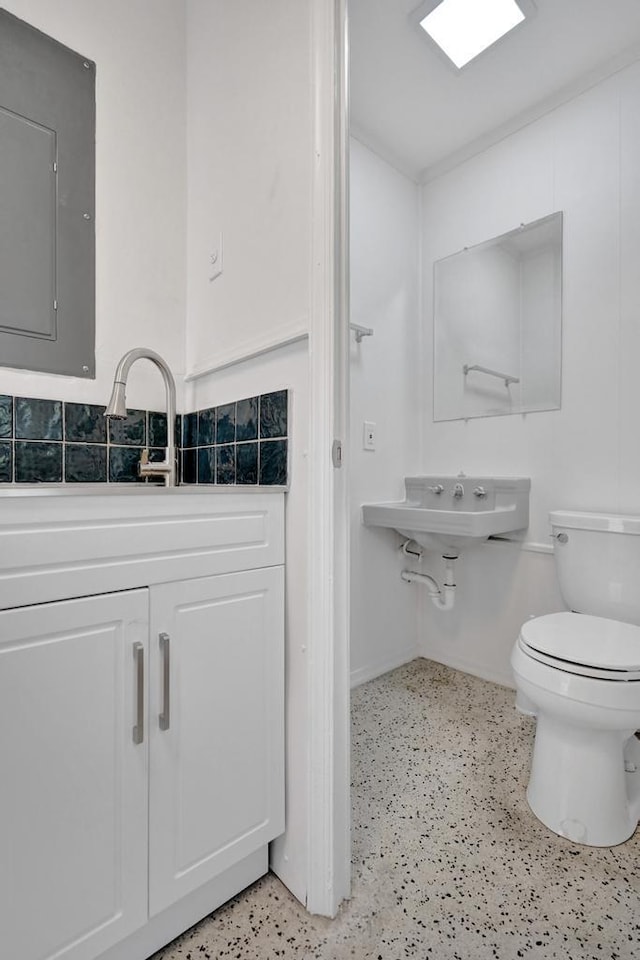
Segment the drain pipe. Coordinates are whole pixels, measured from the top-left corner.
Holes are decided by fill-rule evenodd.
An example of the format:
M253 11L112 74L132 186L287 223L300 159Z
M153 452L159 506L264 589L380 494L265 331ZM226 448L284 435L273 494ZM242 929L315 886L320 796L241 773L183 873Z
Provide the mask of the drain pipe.
M445 562L445 576L442 589L434 578L428 575L404 569L401 574L402 580L408 583L420 583L427 587L429 598L438 609L445 611L453 609L455 597L454 564L458 557L449 555L442 555Z
M404 556L414 559L421 563L423 558L423 549L414 541L410 539L405 539L399 548Z

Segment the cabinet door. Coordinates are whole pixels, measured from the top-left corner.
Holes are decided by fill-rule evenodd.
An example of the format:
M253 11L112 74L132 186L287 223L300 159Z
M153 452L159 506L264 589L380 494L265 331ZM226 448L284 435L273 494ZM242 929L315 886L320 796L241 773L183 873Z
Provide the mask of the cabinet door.
M132 729L138 717L140 650L148 650L148 590L139 590L0 612L0 955L18 960L89 960L144 923L147 917L147 740L134 744Z
M150 914L155 914L264 845L284 830L284 760L283 567L277 567L164 585L151 590L151 631Z

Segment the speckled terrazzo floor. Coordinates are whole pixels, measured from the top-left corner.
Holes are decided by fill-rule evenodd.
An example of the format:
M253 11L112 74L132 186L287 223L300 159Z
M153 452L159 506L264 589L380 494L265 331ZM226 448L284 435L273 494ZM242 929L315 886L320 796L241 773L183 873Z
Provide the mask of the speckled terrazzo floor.
M156 955L153 960L264 960L268 958L342 960L400 960L408 957L441 960L509 960L513 958L588 960L640 960L640 830L630 842L610 850L575 846L547 831L530 813L524 797L534 724L513 711L513 692L425 660L417 660L353 691L353 896L334 921L309 916L275 877L269 874Z

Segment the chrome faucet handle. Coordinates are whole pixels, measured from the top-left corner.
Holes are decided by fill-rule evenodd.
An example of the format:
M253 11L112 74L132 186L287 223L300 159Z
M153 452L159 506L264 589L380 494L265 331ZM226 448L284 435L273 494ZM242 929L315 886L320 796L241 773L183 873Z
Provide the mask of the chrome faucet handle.
M461 499L464 495L464 488L463 484L458 482L455 485L451 493L453 497L457 499Z
M138 466L138 473L141 478L145 478L160 477L164 479L166 485L174 485L174 482L170 482L169 478L175 478L176 471L175 454L175 448L165 448L165 456L163 461L149 461L149 449L143 449Z
M441 484L434 484L436 485L431 485L427 487L428 491L434 494L439 495L444 491L444 486Z
M474 489L473 493L475 497L480 498L487 498L487 493L483 486L479 486Z

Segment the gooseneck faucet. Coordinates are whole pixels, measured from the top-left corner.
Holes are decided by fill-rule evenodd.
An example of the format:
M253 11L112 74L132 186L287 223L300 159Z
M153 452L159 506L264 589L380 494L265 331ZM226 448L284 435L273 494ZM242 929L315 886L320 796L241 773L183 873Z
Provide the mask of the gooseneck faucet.
M167 444L164 461L149 463L148 458L148 450L144 450L138 468L140 477L162 476L166 487L177 485L175 434L175 421L176 401L175 382L169 366L160 355L147 348L135 348L128 351L119 362L116 370L112 392L104 416L109 419L122 420L127 419L126 398L126 388L129 372L134 362L140 359L147 359L154 363L161 372L165 386L167 415Z

